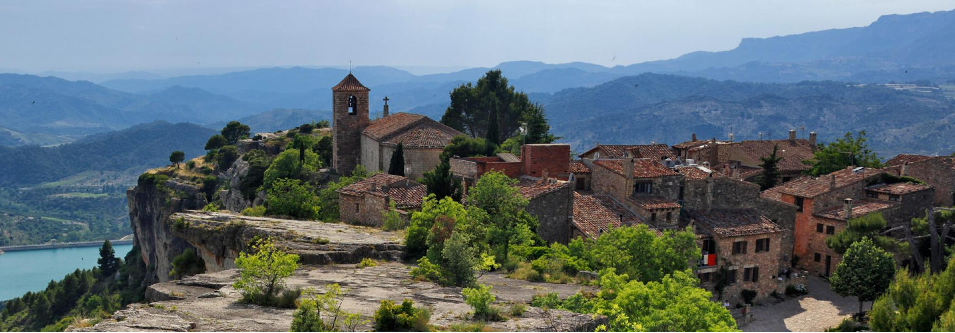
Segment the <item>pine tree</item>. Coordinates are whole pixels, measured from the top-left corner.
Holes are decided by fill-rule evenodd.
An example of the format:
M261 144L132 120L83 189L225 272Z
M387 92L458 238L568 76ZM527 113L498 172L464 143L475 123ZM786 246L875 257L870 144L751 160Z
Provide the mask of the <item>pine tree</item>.
M119 259L115 257L115 252L109 240L106 240L100 250L100 257L97 261L101 273L101 277L105 278L113 275L117 271L119 264Z
M496 108L492 108L488 118L488 127L486 133L486 138L487 148L486 155L493 155L494 151L500 145L500 141L499 120Z
M780 177L780 173L778 168L778 164L782 157L777 157L778 145L775 145L772 153L768 156L759 158L763 162L759 165L764 169L758 181L762 191L776 186Z
M404 176L405 162L403 154L403 144L399 143L396 149L392 155L389 168L388 173L393 175Z

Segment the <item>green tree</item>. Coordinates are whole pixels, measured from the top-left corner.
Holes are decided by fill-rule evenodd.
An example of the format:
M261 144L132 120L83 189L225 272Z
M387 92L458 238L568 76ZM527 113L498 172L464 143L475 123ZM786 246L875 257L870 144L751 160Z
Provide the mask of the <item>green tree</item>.
M764 170L758 180L761 190L765 190L776 186L780 176L778 164L782 157L777 156L778 144L774 146L772 153L768 156L760 158L761 162L760 167Z
M875 212L848 220L848 227L844 229L825 240L828 247L832 248L837 253L842 255L849 249L851 245L865 238L871 240L876 246L889 253L905 254L907 244L881 234L886 227L887 223L881 212Z
M525 211L528 201L515 186L517 181L497 171L491 171L483 175L469 191L468 203L485 211L492 222L490 231L492 240L491 245L498 245L502 246L500 259L504 259L500 262L506 262L508 258L509 247L513 236L517 234L517 230L523 225L534 232L538 226L536 220L529 216Z
M241 123L237 121L230 121L221 131L221 135L226 138L229 145L235 145L239 140L244 139L249 137L250 133L250 127Z
M36 298L33 303L29 308L29 313L32 319L36 331L52 321L51 304L45 293L38 293Z
M543 115L543 110L541 106L531 102L525 93L516 91L514 87L508 85L507 79L503 77L500 70L490 70L476 84L468 83L455 88L450 94L451 102L445 113L441 118L441 122L451 127L468 134L473 138L483 138L487 136L489 114L496 113L499 120L499 129L500 136L494 142L502 142L516 133L522 121L531 118L535 118L537 114ZM540 125L537 129L545 129Z
M299 151L299 162L304 164L306 157L306 149L311 148L314 144L311 136L307 135L296 134L295 138L290 145L289 148L296 149Z
M225 170L229 169L232 165L239 157L239 155L236 147L232 145L229 145L219 148L216 154L217 161L216 162L216 168L219 170Z
M300 180L293 179L282 178L275 181L270 188L266 197L267 215L286 216L303 219L316 219L319 215L319 208L318 197L310 191L308 187L302 184Z
M866 142L865 131L860 131L856 137L851 132L847 132L844 137L828 144L820 144L811 160L802 162L812 167L806 172L813 176L818 176L840 170L850 166L855 166L877 168L881 166L880 160L877 154L869 149Z
M477 253L471 245L469 237L463 232L452 232L449 238L444 242L441 254L441 259L438 264L442 269L447 284L462 287L472 286L476 282L475 273L475 268L477 264Z
M892 256L878 247L868 237L852 244L846 252L844 258L836 268L830 279L831 286L834 291L843 296L856 296L859 301L859 314L863 313L863 301L873 301L883 293L892 281L892 277L895 273L895 262Z
M358 326L367 321L361 319L360 314L347 312L341 309L346 290L342 290L338 284L327 284L323 294L319 294L309 291L307 296L302 300L300 305L293 315L290 331L295 332L355 332ZM323 321L323 314L329 321Z
M418 211L412 213L409 227L407 231L405 240L406 250L411 257L415 258L420 257L426 254L429 248L429 237L437 219L440 217L445 217L455 221L462 221L468 218L468 210L461 204L452 199L447 197L438 199L435 195L429 195L423 199L422 208Z
M695 241L695 235L691 230L671 231L665 231L663 236L659 236L645 225L641 224L633 227L608 228L595 242L578 245L584 248L582 252L578 252L588 264L589 268L597 271L609 268L635 279L642 281L659 281L665 276L674 272L691 268L688 263L698 261L701 255L700 250Z
M99 251L100 257L97 261L100 271L101 276L105 278L110 277L115 273L121 264L121 260L115 256L115 252L109 240L106 240Z
M258 190L264 184L264 174L271 164L271 158L262 150L256 148L241 156L249 165L248 173L240 178L240 184L239 188L244 197L250 201L254 200Z
M538 144L551 143L559 139L550 133L550 127L544 115L543 107L537 104L535 104L533 108L528 109L525 113L523 117L526 133L522 134L523 143L530 144Z
M483 138L470 138L464 135L460 135L453 138L449 144L445 147L439 156L442 162L447 162L455 156L464 158L468 157L485 156L489 150L493 151L493 145L487 142L487 140Z
M392 155L390 160L388 174L402 176L404 176L405 163L403 149L403 144L399 142L395 150Z
M500 127L498 113L497 108L491 108L491 109L488 115L487 128L485 135L486 142L490 145L487 146L499 146L502 141L500 133Z
M287 149L281 153L274 159L269 167L265 171L263 177L263 185L265 189L270 188L279 179L285 178L302 180L306 179L308 174L317 171L320 167L320 163L316 154L309 150L305 150L304 160L300 155L301 151L293 149Z
M175 165L177 169L179 168L179 164L184 160L185 156L184 152L180 151L173 151L169 157L169 161Z
M441 162L431 171L425 172L421 181L427 188L429 194L433 194L439 199L450 197L457 202L461 199L462 191L460 182L455 180L451 171L449 162Z
M332 148L333 141L331 136L324 136L318 140L312 148L313 152L317 153L323 166L331 166L332 157L333 147Z
M906 270L900 270L886 292L874 302L870 316L869 323L873 331L879 331L883 332L892 331L901 332L905 331L924 332L932 331L949 332L952 324L955 294L955 257L951 257L948 262L947 268L938 273L924 273L913 276Z
M204 148L206 150L215 150L224 146L229 145L229 140L224 136L220 134L216 134L209 138Z
M233 284L234 288L242 290L243 298L252 303L259 304L273 298L284 286L285 281L298 267L299 256L295 254L289 254L277 248L270 238L251 243L252 255L242 251L235 260L235 264L239 271L240 276Z
M400 331L423 332L431 331L428 323L430 319L430 311L426 308L416 308L413 301L409 299L404 299L400 305L396 304L392 301L388 300L381 300L379 309L375 313L375 331L384 332L396 332Z
M196 250L192 248L189 248L184 250L181 254L175 257L172 262L173 269L169 272L169 276L180 280L183 277L204 273L206 269L204 260L199 256L197 255Z

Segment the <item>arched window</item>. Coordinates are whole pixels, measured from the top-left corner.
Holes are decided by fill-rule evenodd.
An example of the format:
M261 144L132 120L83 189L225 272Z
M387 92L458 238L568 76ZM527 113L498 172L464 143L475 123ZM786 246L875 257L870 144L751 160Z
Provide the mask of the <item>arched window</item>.
M355 114L357 110L357 100L354 95L350 95L348 98L348 114Z

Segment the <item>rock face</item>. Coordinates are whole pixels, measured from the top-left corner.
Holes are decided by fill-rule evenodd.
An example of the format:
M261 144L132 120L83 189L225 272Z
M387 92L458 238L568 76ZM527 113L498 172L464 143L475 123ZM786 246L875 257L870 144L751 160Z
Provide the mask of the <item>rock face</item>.
M93 331L134 331L141 330L164 331L288 331L294 310L263 307L239 303L241 294L230 286L238 274L235 270L225 270L217 273L203 274L178 281L164 282L151 286L148 295L149 306L135 305L94 326ZM416 306L425 306L431 309L431 324L442 327L470 321L468 314L472 309L464 301L459 288L441 287L429 282L416 282L409 279L409 266L399 263L382 263L377 266L359 269L352 265L303 266L286 282L289 288L310 288L321 293L327 284L338 283L345 292L341 308L348 312L361 314L367 321L356 329L366 331L373 329L373 317L382 300L400 301L406 298L414 300ZM527 307L527 311L521 316L506 321L486 323L490 328L497 331L593 331L596 326L605 322L605 318L568 312ZM492 286L498 300L497 306L504 307L516 303L528 304L536 293L558 292L563 298L580 291L594 291L589 287L576 285L537 283L507 279L497 273L481 277L480 282Z
M251 164L240 158L224 173L225 179L230 183L227 189L220 191L219 195L224 209L235 212L241 212L242 210L251 206L252 202L242 194L240 188L241 178L247 175Z

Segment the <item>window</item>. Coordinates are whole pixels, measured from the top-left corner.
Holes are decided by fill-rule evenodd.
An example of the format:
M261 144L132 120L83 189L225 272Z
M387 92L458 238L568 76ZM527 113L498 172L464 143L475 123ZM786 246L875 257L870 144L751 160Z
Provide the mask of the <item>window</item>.
M795 204L797 207L797 211L799 212L803 211L804 202L804 198L800 197L796 197L795 200Z
M823 233L824 231L824 225L820 223L817 223L816 227L816 231L819 233Z
M656 222L656 213L651 213L651 222Z
M735 269L730 269L732 270L727 270L724 279L727 284L732 284L736 282L737 270Z
M821 254L819 253L814 253L814 259L812 259L816 262L820 262L821 260Z
M760 252L768 252L769 250L769 245L770 239L768 238L765 238L761 239L757 239L756 242L756 248L755 252L759 253Z
M703 245L701 249L701 250L707 254L715 254L715 250L716 242L711 239L707 239L703 240Z
M889 198L890 201L893 201L898 202L900 198L900 196L896 195L890 195Z
M352 114L352 115L356 114L357 106L357 100L355 96L351 95L348 98L348 105L347 103L348 110L348 114Z
M750 268L745 268L744 270L743 277L743 281L750 282L758 282L759 271L759 267L752 267Z
M878 193L872 192L867 192L866 194L868 198L878 198Z
M733 249L732 251L734 255L739 254L744 254L746 253L747 243L746 241L739 241L733 243Z
M826 229L826 234L831 235L833 235L835 233L834 228L834 226L827 226Z
M355 210L356 214L360 213L360 206L357 202L355 205Z
M648 194L652 193L652 183L650 182L636 182L634 185L634 193L643 193Z
M672 212L667 212L666 214L666 218L665 222L670 222L672 217Z
M702 273L698 276L701 282L711 282L712 277L712 273L708 273Z

